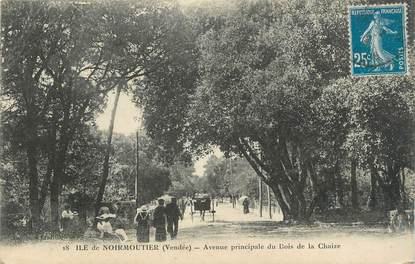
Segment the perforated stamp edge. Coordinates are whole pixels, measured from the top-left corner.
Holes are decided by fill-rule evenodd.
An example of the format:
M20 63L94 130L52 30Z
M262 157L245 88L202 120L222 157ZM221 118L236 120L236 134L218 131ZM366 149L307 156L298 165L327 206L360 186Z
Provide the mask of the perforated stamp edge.
M347 6L348 31L349 37L348 35L349 43L349 56L350 64L349 62L350 70L350 76L357 78L372 77L372 76L393 77L400 76L402 77L411 75L411 72L409 60L408 31L408 10L406 2L395 2L397 3L377 4L361 5L357 5L351 4ZM353 73L353 61L352 40L351 17L351 10L355 8L364 8L381 7L379 8L386 7L394 7L394 6L398 7L403 7L404 13L403 18L404 20L403 24L404 28L403 31L404 35L405 57L406 71L403 73L378 73L356 74Z

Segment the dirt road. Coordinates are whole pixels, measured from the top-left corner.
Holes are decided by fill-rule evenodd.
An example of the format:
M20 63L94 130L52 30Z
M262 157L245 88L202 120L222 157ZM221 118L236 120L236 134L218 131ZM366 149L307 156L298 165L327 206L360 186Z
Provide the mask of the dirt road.
M154 235L152 230L151 237L152 241L148 244L136 244L135 239L135 230L127 230L132 241L122 244L99 241L46 241L26 243L14 246L8 245L0 245L0 258L5 264L36 263L145 263L193 263L236 263L240 264L285 263L360 263L364 264L373 263L410 263L415 260L415 234L389 234L385 228L379 227L349 226L288 226L270 220L266 217L260 218L256 212L244 215L240 207L235 209L228 204L219 204L214 223L211 215L206 215L204 222L196 215L192 219L188 213L180 224L178 240L169 240L164 243L157 243L153 242Z

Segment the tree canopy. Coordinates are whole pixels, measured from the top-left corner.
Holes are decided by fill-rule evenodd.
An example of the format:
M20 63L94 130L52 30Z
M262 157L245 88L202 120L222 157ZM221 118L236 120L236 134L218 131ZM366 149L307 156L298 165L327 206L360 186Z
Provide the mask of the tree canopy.
M189 15L190 20L204 25L193 29L197 36L196 61L198 68L197 79L170 76L177 84L166 87L158 85L152 86L150 96L146 93L137 94L141 101L153 106L146 117L146 124L183 127L168 137L157 129L150 136L157 138L169 138L170 142L180 143L186 149L193 153L200 154L214 144L226 153L234 153L245 157L255 171L272 189L284 214L284 219L307 219L317 205L322 208L328 192L334 192L342 204L344 179L350 162L358 159L362 168L369 168L368 159L383 164L375 166L375 172L390 171L390 177L397 181L399 169L411 166L405 160L411 156L412 141L410 133L413 122L413 109L408 99L413 91L413 77L370 77L360 80L350 78L348 38L347 6L343 2L333 1L253 1L237 3L236 7L226 13L198 15L197 19ZM151 94L165 92L176 94L176 90L182 97L168 97L171 107L166 116L164 105L153 98ZM385 190L385 196L393 200L391 208L400 206L401 196L393 198ZM403 185L395 184L394 194L399 193ZM383 168L389 162L394 163L392 171ZM182 96L183 90L190 82L192 86ZM351 146L360 147L359 151ZM162 78L151 76L157 80Z
M271 188L286 220L307 220L315 210L325 211L333 205L347 207L348 193L352 192L353 208L358 209L358 183L370 178L370 200L380 196L383 203L379 206L385 210L404 208L412 191L405 183L414 171L415 83L413 68L408 76L378 76L355 78L350 77L348 37L347 5L343 1L312 0L279 1L275 0L229 1L226 5L203 7L181 6L175 1L129 0L73 2L40 0L32 1L2 1L2 91L1 179L10 200L28 199L34 231L40 226L42 208L49 206L54 229L59 228L59 212L63 196L76 190L96 199L97 204L106 199L123 199L134 191L134 175L142 175L139 190L143 204L167 191L176 195L188 195L203 188L215 195L253 194L254 173ZM146 134L139 137L139 167L135 165L135 138L115 134L113 139L113 121L107 134L98 131L94 120L106 105L109 92L130 93L136 104L142 109ZM218 146L227 158L210 159L203 178L193 176L192 161L209 152L212 146ZM415 64L413 43L409 41L409 64ZM117 114L114 104L112 122ZM413 24L407 30L413 33Z

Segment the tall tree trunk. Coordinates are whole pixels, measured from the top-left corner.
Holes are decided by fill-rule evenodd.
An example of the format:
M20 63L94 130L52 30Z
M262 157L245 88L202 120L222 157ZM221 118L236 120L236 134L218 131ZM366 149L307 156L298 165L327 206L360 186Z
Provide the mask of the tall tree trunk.
M53 179L50 185L50 210L52 226L53 231L57 232L59 229L59 183L57 178L59 177L57 172L55 170L54 172Z
M337 200L339 204L340 208L344 208L344 194L343 189L344 191L344 186L342 176L340 170L340 163L338 159L337 158L333 171L336 178L335 185L336 190Z
M351 187L351 198L352 208L355 209L359 209L359 199L358 195L357 176L356 174L357 170L357 163L355 159L352 159L351 162L351 183L350 181Z
M26 107L25 134L28 169L29 185L29 203L31 218L31 224L32 232L36 234L39 231L40 223L39 188L39 182L37 164L38 166L37 155L38 141L37 130L37 119L36 121L37 110L35 106L36 88L37 81L40 76L41 70L33 78L35 63L37 56L33 55L28 61L23 74L21 86Z
M59 150L58 156L55 163L54 170L53 179L50 185L50 195L51 215L52 223L55 230L57 230L59 226L60 213L59 212L59 198L61 193L62 187L62 180L64 175L65 167L66 154L68 147L69 143L69 139L65 139L63 143L62 149Z
M298 199L298 215L297 219L301 221L306 221L308 220L307 209L307 203L303 193L302 192L297 194L299 198Z
M389 167L388 165L387 171L390 184L389 185L389 201L390 201L389 205L385 206L385 210L388 210L386 211L397 209L402 210L403 208L402 204L401 187L402 186L399 172L400 168L397 166L390 165Z
M326 194L325 187L323 187L321 182L318 181L317 173L316 173L314 168L311 163L312 162L308 162L307 165L307 170L309 171L310 177L310 182L312 186L313 195L314 197L310 206L309 210L308 217L312 214L316 206L320 209L321 212L324 212L327 208L326 209L327 202L327 198Z
M40 190L39 209L41 211L42 211L46 200L47 194L49 189L52 172L52 166L51 161L48 161L48 164L47 171L45 174L44 181L43 179L42 185Z
M273 191L283 213L284 220L306 220L308 215L306 212L306 201L303 193L306 180L300 177L299 171L293 171L293 166L291 161L285 144L280 143L284 150L271 148L265 144L261 144L264 157L269 157L262 160L272 161L272 164L262 162L258 155L245 139L240 138L235 141L240 151L257 174Z
M405 173L405 168L403 168L405 167L401 168L401 188L402 198L402 202L403 208L406 208L407 206L407 197L405 187L406 176Z
M272 213L271 198L270 188L268 184L267 186L267 194L268 206L268 210L269 218L272 219Z
M390 164L385 164L384 171L384 179L375 171L374 175L378 184L379 184L383 193L383 209L386 217L389 211L397 209L400 210L402 209L402 199L400 191L401 191L401 185L399 171L400 170L399 166L394 166L392 162L388 163Z
M29 186L29 204L31 216L31 227L33 232L36 233L39 231L40 219L39 193L39 187L38 176L37 163L36 152L37 148L36 143L36 131L34 127L33 120L27 120L28 137L27 152L28 164Z
M139 185L140 187L139 180L139 164L140 160L139 153L139 139L138 130L136 133L136 167L135 184L135 193L136 205L137 209L139 207L141 203L140 203L139 190Z
M52 120L51 129L49 135L48 157L48 160L47 171L45 175L44 180L41 187L40 196L40 209L42 212L50 186L53 170L55 165L56 147L56 124L57 122L56 117L56 113L54 113Z
M107 181L109 172L109 161L111 149L111 145L114 125L116 113L117 108L120 94L121 92L122 86L123 85L119 84L116 91L116 95L113 108L111 113L111 117L108 134L107 141L106 150L104 160L102 177L96 201L96 212L98 212L101 203L103 199L104 194Z
M69 131L70 129L70 110L68 106L64 114L64 118L60 132L60 136L58 145L58 149L56 153L56 158L54 161L53 178L50 184L50 199L51 213L52 227L56 232L59 228L59 222L60 216L59 209L59 198L61 193L62 185L62 180L64 175L65 167L66 156L68 149L69 144L72 136Z
M258 188L259 202L259 216L262 217L263 203L263 199L262 199L263 197L262 192L263 194L262 190L263 188L262 181L259 177L258 180L258 184L259 190Z
M283 213L283 220L287 220L290 219L290 209L287 203L284 199L281 193L281 190L279 189L283 189L277 184L275 184L271 182L269 186L272 189L282 213Z
M284 185L278 185L278 194L280 194L282 198L282 202L278 201L283 212L283 220L299 220L299 208L300 206L298 201L294 195L292 195L292 194L288 187ZM269 186L272 188L273 190L273 186ZM276 193L275 190L274 193Z
M370 182L371 182L369 199L368 204L368 206L370 210L374 210L377 207L378 203L376 195L377 189L377 185L376 187L377 182L376 169L374 166L373 162L371 163L370 164Z

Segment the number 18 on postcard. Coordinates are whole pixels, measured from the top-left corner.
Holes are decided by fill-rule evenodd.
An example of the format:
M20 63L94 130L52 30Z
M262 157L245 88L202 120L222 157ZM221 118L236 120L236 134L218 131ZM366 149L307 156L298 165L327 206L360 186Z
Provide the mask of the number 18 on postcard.
M406 33L406 9L405 5L397 5L349 6L349 20L351 44L351 71L353 76L380 75L388 75L392 74L403 75L408 72L407 58Z

